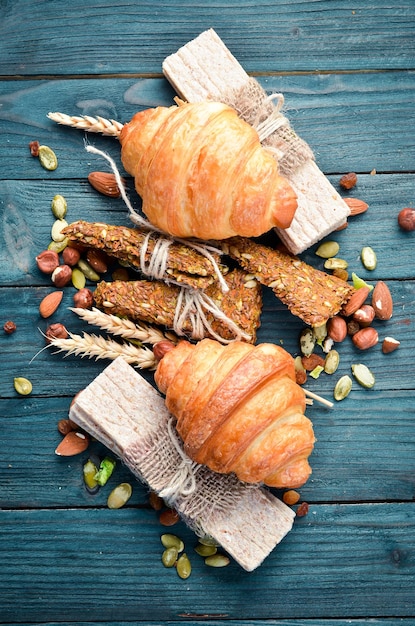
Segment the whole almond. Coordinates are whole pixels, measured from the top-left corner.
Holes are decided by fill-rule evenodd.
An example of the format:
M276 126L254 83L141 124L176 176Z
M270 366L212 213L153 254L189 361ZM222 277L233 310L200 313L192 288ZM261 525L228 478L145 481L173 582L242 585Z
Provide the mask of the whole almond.
M55 453L60 456L73 456L83 452L88 448L90 441L89 435L75 431L69 431L64 437L60 443L56 448Z
M88 176L88 180L91 185L95 189L99 192L107 196L116 198L121 196L121 194L114 174L106 172L91 172ZM126 180L121 179L124 185Z
M366 212L369 206L367 203L359 199L355 198L344 198L344 202L349 206L351 216L357 215Z
M64 291L53 291L43 298L39 306L39 311L40 315L44 318L48 318L56 311L60 304L62 300Z
M346 317L353 315L364 303L370 292L370 287L361 287L355 291L343 307L342 312Z
M352 336L352 342L358 349L362 350L366 350L374 346L378 343L379 338L378 333L373 327L367 327L360 330Z
M372 298L372 305L375 311L375 315L377 319L384 320L388 320L392 317L393 311L393 302L391 294L386 284L382 281L378 281L373 291Z
M327 325L327 335L335 342L342 342L346 338L347 334L347 325L346 320L342 317L338 316L334 316L328 320Z

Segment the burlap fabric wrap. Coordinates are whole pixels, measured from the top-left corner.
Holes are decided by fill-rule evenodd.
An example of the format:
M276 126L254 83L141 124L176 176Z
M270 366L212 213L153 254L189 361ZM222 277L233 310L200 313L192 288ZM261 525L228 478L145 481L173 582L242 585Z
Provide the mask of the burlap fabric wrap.
M248 82L240 89L223 95L222 100L237 111L241 118L257 130L263 147L268 148L276 154L281 174L288 177L307 161L314 158L313 152L306 142L299 137L292 128L289 121L281 111L284 100L282 94L274 94L269 96L259 83L251 77ZM278 104L273 104L275 99Z

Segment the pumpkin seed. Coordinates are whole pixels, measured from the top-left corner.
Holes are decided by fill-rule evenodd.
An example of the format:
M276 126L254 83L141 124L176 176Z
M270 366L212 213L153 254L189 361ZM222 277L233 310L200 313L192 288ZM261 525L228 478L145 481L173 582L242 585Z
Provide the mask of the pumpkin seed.
M203 536L198 538L199 543L203 545L210 546L215 546L217 547L219 545L215 539L211 536L209 535L205 535Z
M336 269L345 269L348 267L348 263L346 260L338 258L329 258L325 261L324 265L325 269L333 270Z
M54 151L50 147L45 145L40 145L38 151L38 157L41 164L43 168L47 170L52 171L56 169L58 165L58 160L56 155Z
M319 257L327 259L335 256L338 254L340 247L338 242L329 240L330 241L323 242L317 249L315 253Z
M178 553L182 552L184 549L184 543L180 538L173 534L167 533L166 533L161 536L161 541L162 545L166 548L170 548L173 547L177 549Z
M314 350L316 341L314 333L311 328L304 328L300 335L300 350L304 356L310 356Z
M67 247L68 243L68 238L66 237L61 241L57 242L52 240L48 246L48 249L56 252L59 254Z
M355 273L353 271L351 279L352 277L353 288L358 289L362 287L367 287L371 291L374 289L373 285L368 284Z
M361 260L364 266L368 270L374 270L377 265L377 258L376 254L372 248L368 246L362 248L361 253Z
M72 283L75 288L79 290L84 288L86 284L86 279L85 275L80 269L75 267L72 271L72 275L71 277Z
M216 554L217 550L217 547L212 545L204 545L199 543L195 548L196 553L201 556L204 557L212 556L212 555Z
M333 349L327 353L324 366L324 371L328 374L333 374L335 373L337 369L339 364L340 356L337 350Z
M92 281L97 282L101 279L99 275L92 267L89 263L82 259L80 259L77 264L77 266L85 276L88 279Z
M163 551L162 558L162 562L165 567L169 568L173 567L176 563L178 559L178 552L177 547L172 546L167 548Z
M51 207L52 212L56 219L64 219L67 211L67 202L65 198L61 195L57 193L52 200Z
M230 561L229 557L219 553L216 554L211 556L206 557L205 562L206 565L213 567L222 567L227 566L230 562Z
M18 377L14 378L14 387L17 393L21 395L29 395L32 391L32 383L27 379L23 377Z
M107 506L111 509L117 509L123 507L132 495L132 486L128 483L122 483L116 487L115 487L109 495L107 501Z
M349 394L352 388L352 380L348 375L344 375L338 380L336 384L333 392L335 400L340 401L346 398Z
M186 553L183 553L178 559L176 565L177 574L178 574L180 578L185 579L186 579L190 576L191 572L191 564L189 559Z
M63 229L67 227L68 225L67 221L63 219L58 219L53 223L51 231L51 237L54 242L63 242L66 236L62 233Z
M353 375L358 383L365 388L372 388L375 384L375 377L371 371L366 365L362 364L353 364L351 367Z

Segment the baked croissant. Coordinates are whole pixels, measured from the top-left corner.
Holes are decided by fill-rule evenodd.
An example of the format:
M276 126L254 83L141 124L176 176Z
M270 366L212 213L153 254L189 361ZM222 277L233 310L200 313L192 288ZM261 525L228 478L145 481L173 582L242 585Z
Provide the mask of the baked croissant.
M135 178L135 187L143 202L143 211L152 224L171 235L184 238L223 239L236 235L251 237L258 236L276 227L286 228L291 224L297 204L296 196L288 181L278 174L278 166L274 157L261 146L257 132L248 124L239 118L235 110L222 103L202 102L177 106L148 109L138 113L123 127L119 138L122 147L121 156L125 170Z
M238 341L224 346L214 340L204 339L195 345L184 340L164 355L156 368L155 381L160 391L166 395L166 406L177 420L177 430L184 443L184 449L191 459L219 473L234 473L243 481L250 483L262 483L274 487L298 487L305 483L311 472L308 460L315 441L311 422L305 415L305 393L295 381L294 360L283 348L265 342L256 346Z

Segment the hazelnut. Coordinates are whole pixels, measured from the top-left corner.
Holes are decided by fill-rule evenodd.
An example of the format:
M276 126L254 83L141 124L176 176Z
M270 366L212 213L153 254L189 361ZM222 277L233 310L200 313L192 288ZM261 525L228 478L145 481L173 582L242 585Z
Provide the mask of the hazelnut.
M68 332L64 325L60 323L55 323L50 325L49 325L45 332L46 342L50 343L52 339L58 338L62 339L66 339L68 336Z
M378 332L372 327L367 327L361 329L356 333L352 337L352 342L357 348L361 350L365 350L370 348L377 344L379 339L378 336Z
M59 432L63 435L67 435L70 431L77 430L73 428L73 423L68 419L60 419L57 426Z
M59 257L56 251L52 250L43 250L36 258L36 262L39 270L46 274L52 274L59 265Z
M352 172L346 174L341 177L339 183L342 188L348 190L352 188L356 185L357 181L357 177L356 173Z
M52 281L56 287L61 288L67 285L71 281L72 275L72 268L68 265L59 265L53 272L51 277Z
M75 307L87 309L91 308L94 302L94 298L93 294L91 290L85 287L81 289L74 294L73 299Z
M153 353L156 360L159 361L163 358L165 354L174 348L175 346L171 341L165 340L166 341L161 341L153 345Z
M62 257L65 264L71 266L71 267L75 266L78 262L80 258L81 254L79 250L75 248L68 246L63 250L62 255Z
M328 320L327 325L327 335L335 342L342 342L346 338L347 334L347 325L346 320L342 317L338 316L334 316Z
M360 327L367 327L371 324L374 319L375 315L375 311L373 307L368 304L363 304L353 315L353 319L358 322Z
M352 336L360 330L360 325L357 320L353 319L352 319L347 322L347 331L348 335Z
M398 223L401 229L408 231L415 231L415 208L404 208L399 212L398 217Z
M4 323L3 329L6 334L11 334L15 332L16 330L16 324L12 321L8 321Z
M98 274L103 274L107 272L108 266L108 259L106 254L102 251L93 249L88 249L86 256L87 261Z

